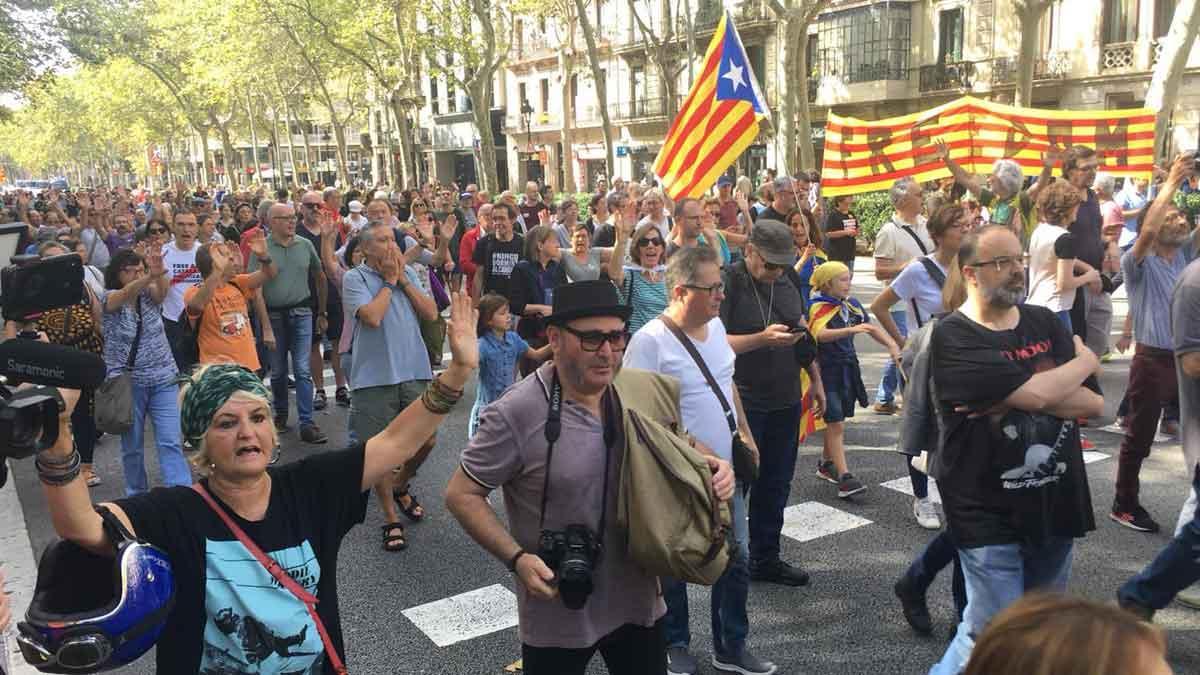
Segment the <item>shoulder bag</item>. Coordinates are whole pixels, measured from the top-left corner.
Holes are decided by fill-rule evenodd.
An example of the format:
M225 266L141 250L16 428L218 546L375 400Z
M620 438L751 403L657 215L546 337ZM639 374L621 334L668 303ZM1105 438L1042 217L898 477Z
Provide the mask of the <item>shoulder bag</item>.
M131 429L133 425L132 373L143 329L142 312L142 300L140 293L135 296L137 325L124 372L106 380L96 391L94 402L96 427L103 432L118 435L123 434Z
M736 477L744 483L751 483L758 479L759 467L755 454L745 443L738 430L734 412L728 400L702 357L692 342L675 322L664 313L659 318L668 328L687 351L695 363L722 407L732 436L732 462Z
M196 492L251 554L271 575L279 584L290 592L304 604L319 633L327 657L335 672L341 675L346 675L347 670L334 645L316 609L319 599L307 591L289 575L252 540L215 501L201 483L192 484L192 489Z

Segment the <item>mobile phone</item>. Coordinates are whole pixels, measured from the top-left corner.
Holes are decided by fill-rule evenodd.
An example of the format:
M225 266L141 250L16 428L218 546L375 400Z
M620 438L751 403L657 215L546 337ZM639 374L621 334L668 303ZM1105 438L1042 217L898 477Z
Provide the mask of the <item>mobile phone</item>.
M788 327L788 332L793 334L803 332L808 329L804 326L797 324L795 324Z

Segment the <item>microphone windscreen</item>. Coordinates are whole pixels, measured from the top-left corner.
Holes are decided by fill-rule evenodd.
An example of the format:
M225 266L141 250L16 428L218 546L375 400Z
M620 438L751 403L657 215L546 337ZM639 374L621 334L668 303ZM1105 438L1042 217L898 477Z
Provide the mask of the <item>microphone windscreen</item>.
M74 348L21 338L15 338L0 343L0 373L10 380L73 389L97 387L105 381L106 369L105 363L99 355Z

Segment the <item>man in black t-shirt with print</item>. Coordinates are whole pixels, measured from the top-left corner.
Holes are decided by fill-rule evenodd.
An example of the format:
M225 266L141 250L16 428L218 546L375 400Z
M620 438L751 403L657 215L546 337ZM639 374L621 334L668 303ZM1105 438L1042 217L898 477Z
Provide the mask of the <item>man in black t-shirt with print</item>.
M1104 400L1091 389L1100 362L1078 337L1072 338L1057 317L1045 308L1020 304L1026 292L1020 240L1006 227L993 224L967 236L959 252L960 269L947 283L964 283L968 298L959 310L941 320L934 329L930 349L940 439L932 473L937 480L966 583L968 604L954 639L931 675L949 675L962 671L976 639L993 616L1031 590L1065 591L1069 575L1073 541L1095 527L1076 418L1100 415Z
M502 201L495 204L491 215L492 232L478 241L473 254L473 262L479 267L474 278L476 299L490 292L498 293L506 298L511 298L510 286L512 273L517 263L522 258L524 242L523 237L514 233L513 224L516 219L517 211L511 204Z

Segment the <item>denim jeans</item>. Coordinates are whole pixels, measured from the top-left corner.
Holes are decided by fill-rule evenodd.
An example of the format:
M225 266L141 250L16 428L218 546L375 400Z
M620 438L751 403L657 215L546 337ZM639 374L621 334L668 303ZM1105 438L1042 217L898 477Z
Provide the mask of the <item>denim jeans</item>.
M146 492L149 488L144 463L144 436L147 416L152 421L159 465L163 481L166 486L188 486L193 482L189 466L182 452L180 414L178 403L179 386L172 380L158 385L148 386L134 384L132 388L132 427L121 436L122 460L127 496Z
M731 560L728 568L711 589L711 617L714 652L719 655L737 655L744 647L749 628L746 608L749 582L748 567L748 526L744 486L739 480L731 504L733 525ZM667 612L663 619L667 647L686 647L690 644L689 615L686 582L664 577L662 583Z
M959 621L961 621L967 602L965 581L952 538L947 531L943 530L929 542L923 551L913 561L905 573L905 577L913 589L924 594L936 578L937 574L948 565L953 565L952 592Z
M301 428L312 424L314 386L311 375L310 358L313 334L312 310L306 306L284 311L270 311L269 315L276 341L276 346L271 355L271 371L270 378L276 416L286 419L288 415L288 356L290 352L292 372L295 380L296 404Z
M751 562L768 561L779 558L781 532L783 524L783 511L787 504L798 451L798 435L801 406L797 405L773 411L746 410L747 421L760 452L760 465L759 476L751 490L749 504L749 550Z
M899 375L896 364L889 358L884 368L883 376L876 392L876 403L890 403L894 401L895 393L899 385ZM908 332L906 312L902 307L899 311L891 310L891 315L902 337L908 337Z
M1191 506L1191 518L1176 530L1176 535L1149 565L1120 588L1117 594L1122 598L1132 600L1142 606L1157 610L1167 607L1177 593L1200 579L1200 521L1195 506L1197 493L1200 489L1200 470L1196 470L1193 477L1192 492L1181 514L1181 522Z
M1065 592L1070 573L1074 539L1066 538L1050 538L1038 546L1008 544L959 549L958 554L965 579L968 601L964 616L944 656L930 671L930 675L955 675L963 669L968 661L976 639L994 616L1018 600L1028 591L1041 590Z

